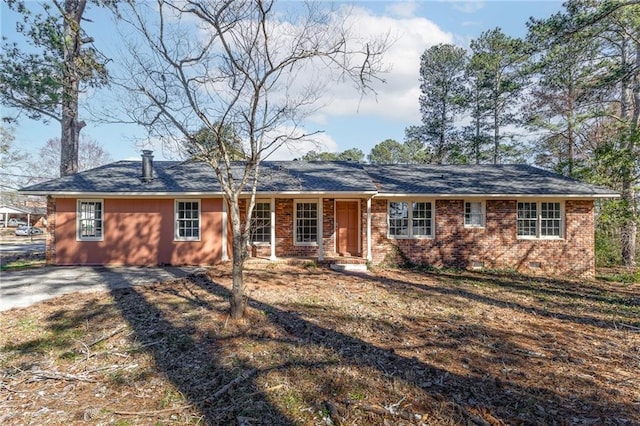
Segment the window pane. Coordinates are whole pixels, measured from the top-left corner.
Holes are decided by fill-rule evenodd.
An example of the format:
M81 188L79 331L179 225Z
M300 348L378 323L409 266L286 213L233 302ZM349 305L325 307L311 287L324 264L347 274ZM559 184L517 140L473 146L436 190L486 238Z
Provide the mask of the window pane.
M180 201L176 203L176 219L177 239L199 239L199 201Z
M484 216L481 202L465 202L465 225L472 226L484 226Z
M317 219L318 208L317 203L310 202L308 203L296 203L296 209L295 213L296 221L295 225L296 243L317 243L317 235L318 217Z
M561 216L560 203L552 203L542 202L540 210L541 221L540 236L552 236L559 237L561 229Z
M271 231L270 208L270 203L257 202L255 205L252 215L250 231L250 242L270 242Z
M80 201L78 211L78 234L80 239L86 238L91 239L102 238L103 227L102 226L102 201Z
M537 205L533 202L517 202L517 236L537 236Z
M389 202L389 236L408 236L409 214L409 204L406 202Z
M432 224L432 206L430 202L414 202L412 205L412 214L413 218L412 223L412 236L431 236Z

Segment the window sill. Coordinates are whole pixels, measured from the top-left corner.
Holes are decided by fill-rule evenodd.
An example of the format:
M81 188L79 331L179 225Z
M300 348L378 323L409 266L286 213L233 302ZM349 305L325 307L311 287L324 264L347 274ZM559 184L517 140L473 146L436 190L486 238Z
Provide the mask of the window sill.
M270 242L251 242L250 245L253 246L269 246L271 245Z
M487 227L484 225L469 225L465 224L464 227L466 229L484 229Z
M434 236L394 236L388 235L387 237L388 239L405 240L417 240L434 239Z
M309 246L313 247L314 246L318 246L318 243L316 242L296 242L295 241L294 246Z
M199 242L202 240L199 238L174 238L174 242Z
M102 237L95 237L93 238L87 237L83 238L76 238L76 241L79 242L99 242L104 241L104 238Z
M541 237L521 236L517 236L517 240L534 241L563 241L566 240L562 237Z

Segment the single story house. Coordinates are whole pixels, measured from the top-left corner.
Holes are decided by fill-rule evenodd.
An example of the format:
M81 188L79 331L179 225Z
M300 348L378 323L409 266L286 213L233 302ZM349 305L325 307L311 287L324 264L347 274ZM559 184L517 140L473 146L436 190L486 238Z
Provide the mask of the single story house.
M349 162L266 161L261 164L259 186L251 223L251 255L272 259L296 257L346 263L357 261L378 264L399 258L438 267L514 269L526 273L580 277L594 277L594 200L619 196L613 191L584 183L528 165L372 165ZM80 173L23 188L21 193L48 196L47 263L59 265L185 265L208 265L228 260L232 253L228 210L215 174L208 164L196 162L154 161L150 151L144 151L142 161L120 161Z

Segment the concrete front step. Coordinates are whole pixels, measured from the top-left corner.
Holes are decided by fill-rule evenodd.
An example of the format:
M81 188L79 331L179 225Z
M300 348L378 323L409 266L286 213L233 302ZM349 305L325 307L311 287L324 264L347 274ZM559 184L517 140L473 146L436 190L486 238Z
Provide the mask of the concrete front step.
M368 270L366 263L331 263L330 268L337 271L354 272L367 272Z

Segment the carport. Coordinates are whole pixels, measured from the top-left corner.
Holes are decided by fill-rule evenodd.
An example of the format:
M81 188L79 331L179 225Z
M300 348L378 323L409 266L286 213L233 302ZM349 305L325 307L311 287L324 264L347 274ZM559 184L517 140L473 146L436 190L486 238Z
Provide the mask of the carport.
M4 206L0 206L0 214L2 214L5 229L8 225L9 215L13 215L20 216L24 217L26 215L27 219L27 223L30 224L30 220L31 212L27 210L14 207Z

